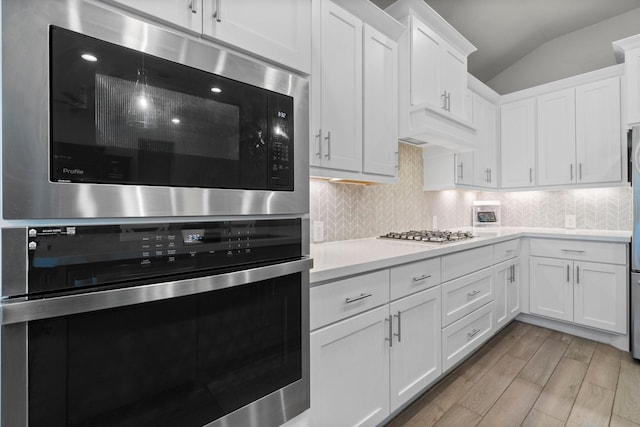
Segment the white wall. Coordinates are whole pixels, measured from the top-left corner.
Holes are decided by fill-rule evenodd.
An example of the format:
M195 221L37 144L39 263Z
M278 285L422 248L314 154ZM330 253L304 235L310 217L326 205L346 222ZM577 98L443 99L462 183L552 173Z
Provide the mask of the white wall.
M611 42L636 34L640 32L640 8L631 11L601 22L567 34L552 40L540 46L516 62L511 66L486 83L500 94L504 94L546 83L613 65L616 63Z

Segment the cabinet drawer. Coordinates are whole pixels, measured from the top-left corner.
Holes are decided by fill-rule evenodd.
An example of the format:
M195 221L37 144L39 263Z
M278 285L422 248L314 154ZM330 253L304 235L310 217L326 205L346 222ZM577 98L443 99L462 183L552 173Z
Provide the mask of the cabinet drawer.
M486 305L442 330L443 366L443 372L448 370L477 348L492 335L494 328L494 319L493 306L493 302Z
M530 249L531 255L547 257L599 262L625 265L627 262L627 245L623 243L593 242L577 240L530 239Z
M493 268L488 268L443 284L442 287L442 327L446 326L459 319L465 316L494 299L494 281Z
M390 273L391 283L390 291L391 301L402 297L440 284L441 280L440 258L433 258L426 260L412 263L392 268Z
M448 281L482 269L493 265L493 245L489 245L484 247L468 250L447 255L442 257L442 281Z
M508 241L499 243L494 245L494 264L497 264L509 259L516 257L520 255L520 239L515 239Z
M351 316L389 302L389 269L367 274L310 288L310 329L313 330L325 325Z

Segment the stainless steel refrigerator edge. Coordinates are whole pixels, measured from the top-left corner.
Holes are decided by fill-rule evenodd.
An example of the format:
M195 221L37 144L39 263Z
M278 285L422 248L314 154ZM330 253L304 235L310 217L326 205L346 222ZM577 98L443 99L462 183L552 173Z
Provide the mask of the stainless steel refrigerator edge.
M309 102L308 81L289 72L234 54L198 37L184 34L145 22L90 2L78 0L22 0L2 2L2 103L5 107L2 113L3 219L94 218L125 218L227 215L306 214L309 210L308 169ZM51 182L50 176L49 35L50 24L158 57L293 97L294 109L296 143L294 154L294 191L269 191L129 185Z
M630 166L633 194L633 225L631 247L631 266L630 289L630 323L631 351L634 358L640 359L640 127L634 127L631 132L631 141Z

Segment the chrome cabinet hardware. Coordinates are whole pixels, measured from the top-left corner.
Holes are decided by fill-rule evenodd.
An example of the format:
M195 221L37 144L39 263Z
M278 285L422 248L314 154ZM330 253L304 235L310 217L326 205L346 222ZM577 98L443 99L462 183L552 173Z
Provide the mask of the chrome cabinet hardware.
M213 18L215 18L218 23L222 22L221 5L221 1L223 0L216 0L216 9L214 13L213 14ZM196 1L198 0L193 0Z
M314 137L318 139L318 149L316 153L315 154L317 158L321 158L322 156L322 130L320 127L318 134Z
M412 282L419 282L427 279L433 277L430 275L426 274L421 276L415 277L412 278Z
M468 332L467 335L470 339L471 338L478 334L478 333L482 331L479 329L473 329L473 331L472 332Z
M478 290L474 290L474 291L467 293L468 297L473 297L480 293L482 291Z
M515 264L512 264L511 267L512 274L511 275L511 283L514 283L515 281L515 266L516 268Z
M397 318L397 333L396 333L392 335L397 336L399 344L401 341L401 311L398 311L396 315L392 316Z
M450 112L451 110L451 104L450 93L447 93L446 96L446 111Z
M325 155L325 156L329 161L331 158L331 132L329 131L328 130L327 135L324 139L327 141L327 152Z
M579 253L585 253L585 250L581 250L567 249L561 249L562 252Z
M461 182L463 179L463 164L461 161L458 166L459 172L458 178Z
M386 319L385 317L385 322L388 322L388 339L386 336L384 340L389 342L389 347L392 347L393 345L393 338L392 319L393 318L390 314Z
M191 0L191 2L189 8L193 14L197 14L198 13L197 8L198 0Z
M529 168L529 177L530 183L533 183L532 168Z
M442 109L446 110L446 92L445 90L441 96L442 103L441 106Z
M372 294L370 293L364 294L366 293L361 293L360 295L356 297L346 298L345 301L347 304L355 302L361 300L365 299L372 296Z
M578 174L579 180L582 180L582 163L579 163L578 168Z
M576 283L579 284L580 282L580 270L579 266L576 266Z
M399 157L399 153L397 150L394 154L395 158L395 169L399 171L400 169Z
M573 164L570 164L570 181L573 181Z
M567 282L570 282L570 267L567 263Z

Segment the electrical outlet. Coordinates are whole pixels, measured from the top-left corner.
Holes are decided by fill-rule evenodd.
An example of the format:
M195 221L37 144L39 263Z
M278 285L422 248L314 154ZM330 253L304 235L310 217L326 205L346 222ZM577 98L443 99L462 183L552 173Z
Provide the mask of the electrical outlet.
M314 221L313 224L313 239L314 243L324 242L324 222L322 221Z
M565 228L574 229L576 228L576 215L565 215Z
M432 215L432 228L433 230L437 230L438 228L438 217L434 215L433 217Z

